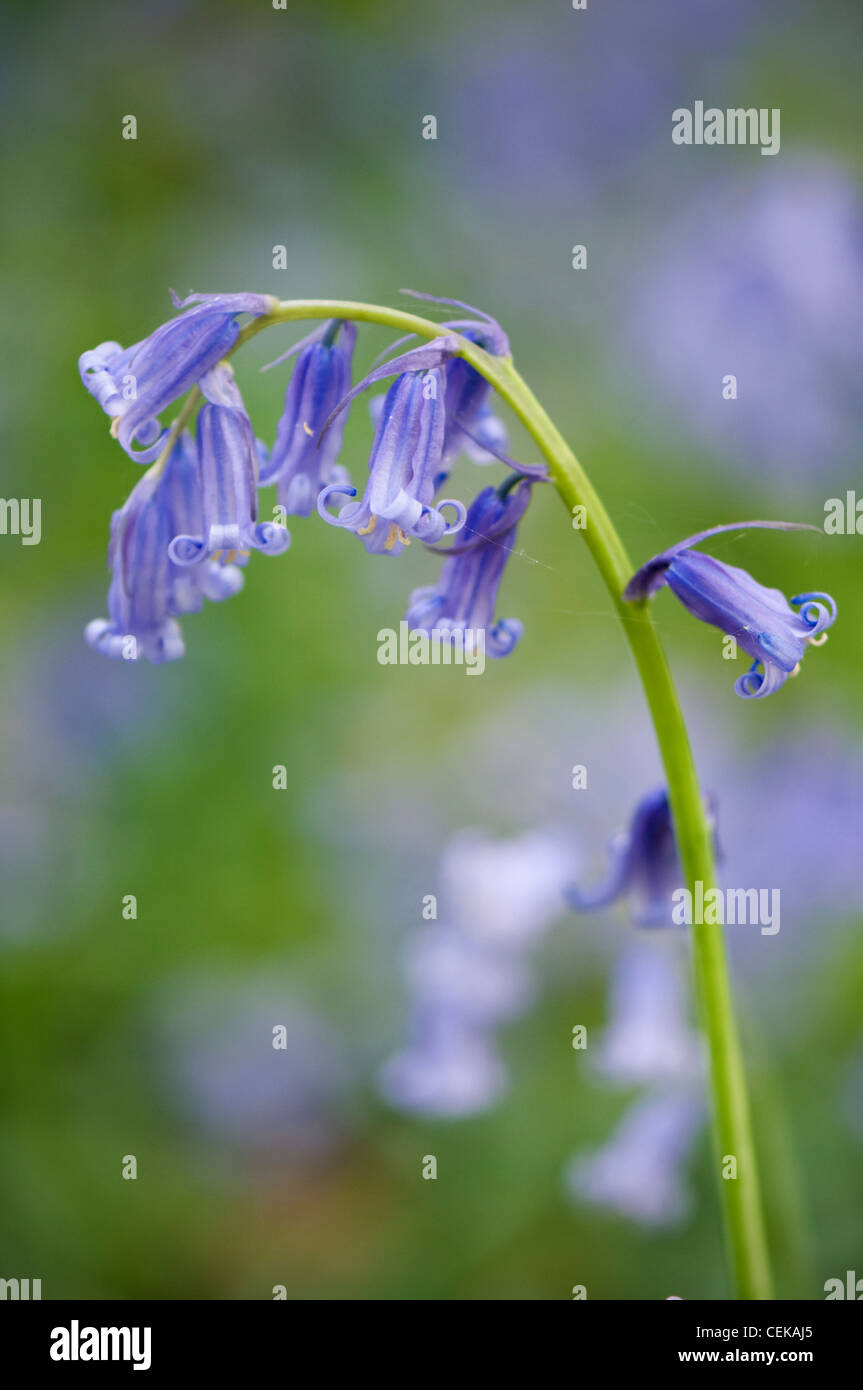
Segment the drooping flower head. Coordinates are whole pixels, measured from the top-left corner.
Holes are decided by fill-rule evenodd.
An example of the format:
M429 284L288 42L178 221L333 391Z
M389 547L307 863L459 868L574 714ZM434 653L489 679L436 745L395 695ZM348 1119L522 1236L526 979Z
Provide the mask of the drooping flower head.
M199 610L205 597L219 602L241 589L244 577L235 566L205 563L191 574L172 562L169 553L170 540L180 527L195 523L200 514L199 473L194 441L186 434L177 441L160 475L150 471L141 478L123 507L112 515L108 562L112 575L108 597L109 618L92 621L84 633L89 646L116 659L136 660L140 654L157 665L183 656L184 644L176 616Z
M663 787L648 794L639 802L627 831L616 838L611 847L611 864L606 879L591 891L574 884L565 891L570 907L577 911L591 911L602 908L623 897L630 899L633 920L640 926L652 926L670 923L672 893L682 886L683 874L676 842L667 790ZM715 825L715 802L708 796L708 808L711 821L714 825L714 845L719 853Z
M764 698L779 689L790 675L795 675L809 644L820 645L826 638L826 631L836 619L836 602L827 594L817 592L800 594L789 602L780 590L763 587L747 572L691 548L712 535L744 528L791 529L817 529L786 522L750 521L714 527L690 537L652 558L632 577L623 594L624 600L633 601L648 598L666 583L694 616L734 637L738 643L754 660L751 669L736 681L735 690L741 697Z
M78 358L82 382L116 423L112 427L126 453L139 463L153 462L166 442L157 416L208 372L235 344L240 331L236 316L245 312L257 317L271 311L276 302L271 296L246 293L189 295L184 301L171 294L176 308L184 309L191 303L193 307L162 325L147 338L127 349L114 342L106 342Z
M642 1084L661 1084L698 1081L703 1065L701 1040L691 1027L688 1018L688 993L678 960L664 948L674 943L654 935L649 939L643 935L622 953L615 964L611 987L610 1017L592 1054L592 1067L599 1079L608 1084L625 1087Z
M704 1105L692 1088L676 1087L649 1092L628 1109L618 1127L607 1143L593 1152L576 1155L567 1167L564 1184L572 1197L593 1206L609 1209L645 1226L655 1227L676 1224L686 1217L692 1200L685 1184L685 1167L704 1118Z
M284 410L279 423L275 443L267 465L261 472L261 485L277 483L279 503L287 514L309 516L322 487L335 480L345 482L346 476L335 479L335 471L341 446L345 417L341 413L321 440L320 434L329 416L350 389L352 355L356 339L356 327L351 323L334 320L290 349L299 355L286 391Z
M378 1084L384 1099L399 1109L440 1118L455 1119L484 1111L496 1103L506 1089L506 1072L493 1041L486 1032L447 1012L432 1011L418 1020L413 1037L407 1047L387 1059L380 1069Z
M514 478L500 488L489 487L482 490L467 510L462 537L448 548L438 583L417 589L411 594L406 619L411 629L428 632L485 631L485 649L494 657L509 655L519 641L523 630L522 624L514 619L493 620L498 590L506 564L514 549L517 527L530 501L532 479Z
M252 428L229 364L222 364L200 379L199 385L207 400L199 413L197 424L197 445L200 473L201 501L200 532L175 534L170 546L170 558L180 566L194 565L214 557L245 564L252 548L268 554L281 554L291 542L286 528L271 522L257 523L258 449Z
M498 458L510 465L510 459L502 452L507 446L507 433L504 424L491 408L491 384L461 356L454 356L444 366L446 418L442 460L446 472L460 452L465 452L474 463L488 464ZM448 332L456 332L494 356L510 356L509 339L499 323L485 312L465 303L403 288L402 293L422 300L467 310L474 318L448 320L440 326Z
M433 344L404 356L411 359L411 370L400 372L388 392L379 416L369 462L369 478L361 500L343 506L335 517L327 511L327 502L336 495L356 496L356 490L341 483L333 483L319 492L318 513L331 524L345 528L363 537L368 552L398 554L412 537L431 542L460 529L466 513L462 503L445 500L434 505L435 486L440 476L445 422L444 395L441 348ZM403 359L397 359L374 372L342 400L336 414L371 380L398 372ZM448 522L442 511L447 505L455 510L455 521Z

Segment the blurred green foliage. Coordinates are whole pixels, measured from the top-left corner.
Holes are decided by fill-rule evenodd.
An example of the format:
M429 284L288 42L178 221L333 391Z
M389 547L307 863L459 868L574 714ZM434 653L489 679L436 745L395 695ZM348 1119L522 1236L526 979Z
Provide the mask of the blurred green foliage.
M77 354L108 337L132 342L170 313L167 291L245 289L395 302L403 284L481 303L507 325L519 365L589 467L636 560L717 519L785 512L783 488L729 474L667 422L663 436L643 435L625 404L631 384L597 364L611 327L602 314L586 316L566 250L582 233L579 183L561 187L562 213L472 182L454 123L469 72L463 56L502 24L559 24L544 6L362 4L162 3L5 7L3 495L43 497L43 544L3 543L4 870L16 887L3 894L0 1274L42 1277L45 1298L266 1298L282 1282L291 1298L565 1298L582 1281L593 1298L723 1297L728 1294L705 1138L693 1172L697 1214L682 1230L658 1236L565 1204L559 1174L574 1148L603 1141L626 1100L585 1082L567 1045L573 1019L599 1025L605 1010L605 972L580 966L577 932L562 924L554 988L505 1037L512 1092L493 1114L455 1125L409 1121L374 1100L374 1066L398 1038L404 1003L392 945L415 920L442 841L464 823L458 797L445 801L409 864L374 835L379 789L411 811L413 782L451 750L458 728L528 703L538 682L571 690L575 725L585 689L639 693L599 585L553 494L538 496L519 539L530 560L511 564L500 603L526 623L520 650L477 681L376 665L374 634L399 620L407 593L436 569L416 547L396 564L372 563L346 535L298 520L286 558L251 563L243 596L185 621L186 660L168 669L116 669L82 647L80 630L104 609L107 524L138 476L77 381ZM261 972L320 1011L358 1061L338 1143L314 1163L230 1143L195 1126L176 1091L160 1039L161 992L179 980ZM859 1047L863 948L858 934L817 964L804 1027L764 1044L783 1089L815 1238L809 1296L860 1252L859 1154L839 1105L842 1072ZM767 536L734 552L767 582L783 583L789 569L837 596L843 614L828 647L776 702L736 711L742 743L829 719L859 740L861 657L855 622L863 587L853 542ZM836 7L830 45L809 63L814 13L794 30L765 6L765 32L744 33L732 56L737 79L780 90L787 136L860 163L859 125L846 116L854 10ZM647 223L674 212L638 200L625 179L585 215L593 254L637 255ZM255 370L292 340L282 328L261 336L236 365L258 433L273 437L285 376ZM713 638L668 601L660 618L676 664L734 698ZM349 421L344 461L360 477L370 432L363 407ZM489 828L519 826L518 786L509 805L488 804ZM417 135L423 113L437 111L445 137L424 146ZM422 1154L435 1152L444 1181L419 1180ZM387 344L383 332L363 333L361 362ZM122 1155L138 1155L139 1181L120 1180ZM825 482L816 479L805 504L817 521ZM272 270L273 244L288 245L289 272ZM137 142L119 138L125 113L138 116ZM273 765L288 767L288 791L272 791ZM126 893L138 898L137 921L120 916ZM786 1160L782 1149L766 1177L772 1192ZM668 165L665 140L644 157ZM512 451L530 453L516 429Z

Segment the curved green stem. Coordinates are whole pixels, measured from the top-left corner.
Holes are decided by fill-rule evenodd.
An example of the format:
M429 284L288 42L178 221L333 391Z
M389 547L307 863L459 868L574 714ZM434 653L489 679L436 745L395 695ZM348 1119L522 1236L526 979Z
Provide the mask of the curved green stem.
M646 602L624 603L621 592L635 570L599 497L572 451L509 359L494 357L465 338L458 337L459 353L489 381L522 422L546 458L553 481L571 517L576 506L586 508L586 527L581 531L623 625L644 688L664 766L684 878L691 891L700 880L706 893L716 882L712 835L700 789L689 739L668 663ZM695 977L701 1023L708 1042L715 1145L714 1156L735 1292L742 1299L770 1299L771 1286L757 1165L742 1056L731 997L722 927L705 923L692 928ZM370 304L326 300L280 302L271 314L254 319L240 334L237 347L271 324L303 319L336 318L376 323L425 338L440 337L442 326L417 314Z

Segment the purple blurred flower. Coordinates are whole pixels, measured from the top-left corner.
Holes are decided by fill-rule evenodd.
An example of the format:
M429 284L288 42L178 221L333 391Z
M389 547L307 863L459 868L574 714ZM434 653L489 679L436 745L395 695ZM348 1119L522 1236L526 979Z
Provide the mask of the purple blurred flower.
M593 1206L605 1208L646 1226L675 1225L686 1217L691 1203L685 1184L685 1166L704 1117L703 1104L685 1088L650 1092L631 1106L607 1143L591 1153L576 1155L566 1169L565 1186L572 1197Z
M791 475L821 477L854 456L861 427L858 383L863 357L859 324L863 315L863 212L859 194L843 168L811 161L771 172L769 179L721 182L686 212L675 207L673 223L662 230L662 246L649 252L646 263L657 268L625 284L625 321L641 377L646 363L661 391L662 419L685 422L704 442L751 473L753 460L772 469L787 490ZM729 374L737 378L737 398L723 399L722 383Z
M423 1017L409 1046L386 1061L379 1072L379 1084L382 1095L397 1108L435 1117L458 1118L482 1112L499 1100L506 1087L506 1072L486 1031L468 1025L461 1019L444 1011Z
M164 1040L164 1064L186 1112L201 1127L224 1142L249 1150L271 1148L300 1159L315 1157L331 1148L339 1134L341 1112L350 1076L345 1045L328 1023L305 1005L276 990L267 981L248 978L239 982L204 981L179 988L159 1001L158 1028Z
M449 842L441 858L440 871L443 895L451 917L466 932L478 939L509 948L527 948L561 916L564 908L563 892L569 871L569 851L564 837L537 830L508 840L497 840L477 829L463 831Z
M734 637L743 650L755 659L752 668L735 682L735 691L743 697L763 698L777 691L796 672L809 644L820 645L826 638L815 641L836 620L836 603L825 593L804 593L791 600L792 605L803 605L797 614L780 590L764 588L745 571L690 548L712 535L747 527L796 529L793 523L755 521L717 526L688 538L653 558L632 577L622 597L630 602L647 598L666 583L694 616Z
M613 971L610 1002L610 1018L601 1036L596 1054L590 1053L597 1076L605 1082L625 1086L674 1082L697 1081L702 1073L702 1052L700 1039L688 1024L689 992L677 961L664 948L666 943L655 938L649 941L643 939L620 955Z
M289 351L300 352L286 391L284 410L279 422L275 443L268 463L261 473L261 484L277 484L279 502L287 514L309 516L322 487L333 481L347 482L346 474L336 477L337 460L341 447L345 415L335 420L322 440L318 438L329 416L350 388L352 355L356 339L356 327L351 323L334 320Z
M458 928L441 923L431 923L412 936L405 951L405 974L412 998L420 1008L457 1015L472 1025L495 1025L517 1016L532 1003L534 996L532 976L519 954L471 936Z
M638 173L655 178L656 162L650 153L667 135L670 114L682 90L703 90L698 81L715 82L730 52L741 45L741 32L762 23L769 0L748 8L742 0L664 0L660 6L637 0L616 0L613 5L589 5L590 14L573 14L571 3L548 8L538 26L530 7L499 8L492 28L479 13L464 12L457 49L448 48L440 60L451 80L454 120L459 131L460 157L452 166L469 191L471 204L500 220L499 208L506 207L506 231L520 218L531 220L536 235L538 207L571 217L575 189L581 215L599 195L623 185L628 191Z
M592 911L605 907L623 896L630 898L633 920L640 926L666 925L670 922L671 895L681 884L683 875L677 848L667 790L663 787L646 795L638 804L627 832L617 837L611 847L612 863L606 879L594 890L584 890L578 885L571 885L566 892L567 901L575 911ZM711 817L715 819L715 808L712 799L708 799Z
M276 302L271 296L246 293L191 295L181 301L171 293L176 308L194 304L188 311L166 322L146 339L124 350L117 343L107 342L81 355L78 366L83 384L119 425L114 427L123 449L140 464L156 460L166 440L157 417L167 406L186 392L232 348L240 332L236 316L245 312L257 317L270 312ZM135 450L135 441L148 447Z
M505 1089L506 1073L494 1047L495 1030L530 1007L536 992L528 954L539 933L559 916L565 860L563 845L535 832L514 841L493 843L476 831L458 838L445 852L442 869L449 924L433 922L411 937L403 955L403 969L409 993L409 1043L382 1066L379 1085L384 1096L399 1108L437 1115L461 1116L485 1109L497 1101Z
M405 617L412 631L485 632L486 649L494 658L508 655L519 642L523 625L516 619L494 620L494 611L499 587L507 561L514 549L517 527L528 506L531 494L531 480L515 476L500 489L489 487L482 490L467 511L462 538L447 549L438 584L413 590Z

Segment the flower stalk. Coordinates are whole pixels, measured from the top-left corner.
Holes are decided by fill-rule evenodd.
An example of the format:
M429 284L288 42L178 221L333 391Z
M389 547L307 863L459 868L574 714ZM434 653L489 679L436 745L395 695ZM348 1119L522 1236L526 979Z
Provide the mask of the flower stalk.
M582 533L622 623L643 685L665 771L680 856L689 890L700 880L705 891L717 885L712 832L698 779L688 733L667 659L646 602L624 602L622 595L634 571L618 533L583 468L510 359L493 356L465 338L459 338L459 353L491 383L529 432L545 458L552 479L571 517L575 507L586 507L587 524ZM744 1300L766 1300L772 1295L758 1171L744 1067L732 1001L722 926L707 923L692 926L694 967L700 1019L708 1044L714 1137L714 1162L724 1220L734 1292ZM419 315L367 304L324 301L283 302L272 314L255 319L242 331L238 345L271 323L303 318L336 317L377 323L430 339L441 334L440 325ZM728 1156L736 1159L736 1178L722 1177Z
M595 489L567 443L505 353L491 354L455 325L444 326L419 314L373 304L332 300L277 301L256 297L256 315L238 334L225 353L227 357L267 327L286 322L317 319L373 323L430 341L446 335L456 354L479 372L508 404L543 453L551 479L571 517L575 508L585 508L587 524L581 531L624 628L646 696L665 772L677 844L687 886L692 891L700 880L706 894L716 883L712 829L698 780L688 734L667 660L645 598L627 602L622 596L635 570ZM722 926L704 923L691 927L697 999L701 1024L707 1040L715 1148L714 1158L735 1296L750 1300L771 1298L770 1273L746 1080L731 996ZM152 471L158 475L173 444L202 397L195 387L180 414ZM736 1176L728 1176L730 1158L736 1159Z

